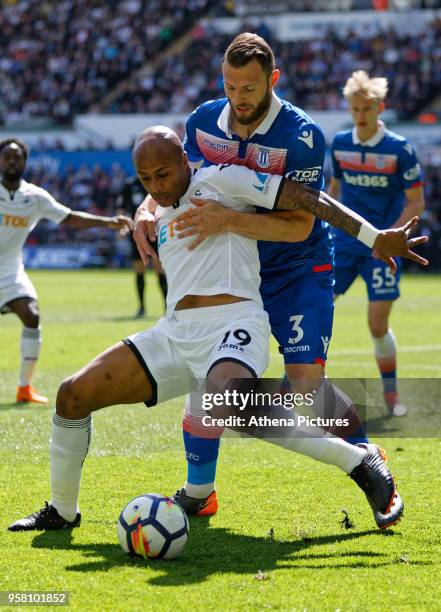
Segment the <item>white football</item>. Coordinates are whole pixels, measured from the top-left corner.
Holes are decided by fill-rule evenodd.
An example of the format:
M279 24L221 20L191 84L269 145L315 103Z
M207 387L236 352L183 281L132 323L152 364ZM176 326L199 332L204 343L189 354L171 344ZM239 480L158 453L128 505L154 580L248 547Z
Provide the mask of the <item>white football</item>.
M145 494L137 497L130 501L122 511L118 520L117 527L119 542L124 551L131 556L146 558L169 559L175 558L182 552L187 540L189 529L188 518L184 511L173 499L157 494Z

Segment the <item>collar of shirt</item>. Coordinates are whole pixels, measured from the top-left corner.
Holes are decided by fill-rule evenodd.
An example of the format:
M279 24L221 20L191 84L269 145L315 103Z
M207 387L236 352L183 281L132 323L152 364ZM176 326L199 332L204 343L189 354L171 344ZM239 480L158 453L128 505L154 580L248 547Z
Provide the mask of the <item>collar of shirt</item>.
M256 134L266 134L272 125L281 109L281 102L277 95L273 91L272 95L272 99L269 111L264 119L250 136L249 139ZM228 102L219 116L217 123L218 127L231 139L233 135L230 128L230 104Z
M370 147L374 147L384 138L386 128L384 123L380 120L378 123L378 129L376 133L372 137L365 141L361 141L357 133L356 127L353 128L352 133L352 139L354 145L358 145Z
M19 186L16 190L12 190L12 191L6 188L2 182L0 180L0 194L7 196L8 200L12 200L15 198L15 194L23 187L24 183L23 179L21 179L20 182Z

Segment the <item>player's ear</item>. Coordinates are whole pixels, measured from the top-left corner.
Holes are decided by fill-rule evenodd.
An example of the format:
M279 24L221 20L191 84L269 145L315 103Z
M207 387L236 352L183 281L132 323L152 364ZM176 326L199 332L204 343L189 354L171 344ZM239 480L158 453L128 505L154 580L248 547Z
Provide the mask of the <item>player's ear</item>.
M386 106L384 101L380 101L379 106L379 110L380 114L384 112Z
M277 69L276 69L272 72L271 79L271 83L272 87L274 87L276 86L280 76L280 71Z
M181 156L182 165L184 166L188 165L188 156L186 151L184 150L183 149Z

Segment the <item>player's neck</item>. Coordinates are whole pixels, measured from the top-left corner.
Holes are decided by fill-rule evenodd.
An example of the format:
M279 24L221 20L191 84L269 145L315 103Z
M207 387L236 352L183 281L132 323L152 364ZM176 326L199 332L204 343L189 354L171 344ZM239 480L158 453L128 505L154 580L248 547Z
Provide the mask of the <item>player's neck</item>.
M365 142L369 140L374 136L375 136L380 128L380 123L378 120L376 125L372 127L368 127L364 129L360 128L357 128L357 135L359 139L361 142Z
M20 185L21 179L21 177L17 179L11 179L7 177L3 176L2 178L1 176L1 183L7 190L11 192L13 191L17 191Z
M232 132L233 132L243 140L247 140L261 124L263 122L269 111L269 107L268 110L264 114L260 116L258 120L250 124L246 125L241 124L235 121L234 117L230 114L230 128Z

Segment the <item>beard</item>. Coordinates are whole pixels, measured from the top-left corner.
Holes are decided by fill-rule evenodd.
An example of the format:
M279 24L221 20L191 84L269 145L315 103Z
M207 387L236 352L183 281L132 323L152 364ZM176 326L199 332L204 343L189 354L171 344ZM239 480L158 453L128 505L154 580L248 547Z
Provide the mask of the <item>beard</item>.
M1 178L5 179L9 182L14 182L18 181L22 178L23 172L22 170L19 171L17 170L13 171L4 171Z
M237 114L235 110L230 101L230 106L231 112L236 122L241 125L249 125L255 122L267 112L271 104L272 96L269 85L262 99L251 113L251 114L246 117L242 117Z

